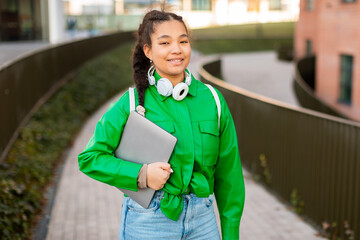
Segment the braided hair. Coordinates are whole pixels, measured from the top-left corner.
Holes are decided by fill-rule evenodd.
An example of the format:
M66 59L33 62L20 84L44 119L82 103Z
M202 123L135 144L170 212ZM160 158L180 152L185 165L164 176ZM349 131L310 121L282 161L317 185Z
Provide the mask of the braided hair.
M137 40L135 46L133 50L132 58L133 76L134 82L136 86L138 94L139 101L139 105L144 106L145 95L145 91L148 86L147 72L151 65L150 60L146 56L143 50L144 45L152 46L151 40L151 36L155 31L155 25L168 21L175 20L180 22L184 25L186 32L188 32L187 28L182 18L182 17L170 12L160 11L156 10L152 10L145 15L142 22L139 27L137 34Z

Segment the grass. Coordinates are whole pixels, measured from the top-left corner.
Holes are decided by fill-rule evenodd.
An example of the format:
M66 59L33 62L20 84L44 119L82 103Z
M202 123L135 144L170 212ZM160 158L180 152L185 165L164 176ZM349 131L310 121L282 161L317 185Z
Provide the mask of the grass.
M251 24L237 25L226 26L197 29L193 30L192 35L193 40L192 45L193 48L204 54L232 53L237 52L247 52L271 50L275 50L283 46L287 46L291 48L293 44L294 22L283 22L281 23Z
M197 40L192 43L192 47L198 51L204 54L232 53L239 52L251 52L258 51L273 50L277 49L281 45L288 45L292 46L294 40L290 39L231 39L225 40L227 39L220 39L216 40Z
M279 23L267 23L251 24L233 25L214 27L198 29L194 29L192 32L192 36L194 40L201 39L227 39L266 38L293 38L295 23L293 22L281 22Z

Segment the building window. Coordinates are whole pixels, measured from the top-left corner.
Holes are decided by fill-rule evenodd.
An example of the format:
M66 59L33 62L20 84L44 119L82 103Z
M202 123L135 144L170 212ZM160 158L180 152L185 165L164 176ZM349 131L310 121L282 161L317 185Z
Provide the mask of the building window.
M353 73L353 56L349 55L341 55L341 67L340 84L339 101L347 104L351 104L352 81Z
M248 0L248 11L252 12L253 11L259 12L260 10L260 0Z
M282 0L269 0L269 10L271 11L282 10L281 1Z
M173 11L179 11L183 10L183 1L181 0L170 0L166 1L167 5L169 5L172 12Z
M308 11L312 11L314 8L314 1L316 0L306 0L306 10Z
M306 56L308 57L312 55L312 41L310 40L306 40Z
M211 5L211 0L192 0L192 10L197 11L211 11L212 6Z

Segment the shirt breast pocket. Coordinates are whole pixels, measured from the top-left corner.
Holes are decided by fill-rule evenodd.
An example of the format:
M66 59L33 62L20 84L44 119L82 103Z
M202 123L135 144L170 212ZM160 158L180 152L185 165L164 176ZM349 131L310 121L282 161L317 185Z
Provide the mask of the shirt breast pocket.
M176 137L174 133L175 133L175 129L174 124L172 121L168 121L164 122L153 122L164 130ZM175 147L170 157L169 162L171 166L176 166L176 162L175 158L176 154L175 155L176 146L175 144Z
M219 135L218 122L216 121L205 121L199 123L199 129L201 134L202 156L202 162L204 166L214 166L217 162L219 151Z

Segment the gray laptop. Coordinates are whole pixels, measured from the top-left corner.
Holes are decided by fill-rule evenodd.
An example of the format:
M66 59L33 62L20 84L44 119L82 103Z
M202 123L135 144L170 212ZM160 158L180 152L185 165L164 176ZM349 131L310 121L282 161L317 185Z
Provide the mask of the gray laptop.
M168 162L178 139L149 120L134 111L131 111L129 117L125 126L118 146L115 152L116 157L124 160L136 163L145 164L156 162ZM130 197L144 208L148 208L155 192L152 188L138 189L139 192L118 188L124 193Z

